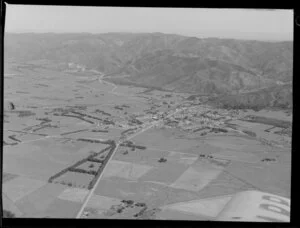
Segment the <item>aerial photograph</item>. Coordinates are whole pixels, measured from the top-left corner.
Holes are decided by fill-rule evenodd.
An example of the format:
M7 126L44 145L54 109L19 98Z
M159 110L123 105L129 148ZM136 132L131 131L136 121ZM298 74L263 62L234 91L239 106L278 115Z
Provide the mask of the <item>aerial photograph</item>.
M63 218L88 219L234 221L261 222L290 222L291 184L291 150L293 107L293 10L190 8L102 7L34 5L6 5L4 42L3 109L3 133L2 196L3 218Z

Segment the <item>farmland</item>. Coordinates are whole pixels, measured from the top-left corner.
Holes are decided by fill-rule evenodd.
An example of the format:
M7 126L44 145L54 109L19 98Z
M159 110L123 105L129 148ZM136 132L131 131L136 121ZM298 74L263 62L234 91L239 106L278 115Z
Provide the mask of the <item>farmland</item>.
M105 75L101 72L90 71L75 73L55 70L46 66L24 63L7 62L5 66L4 89L4 101L5 105L3 131L3 194L4 208L14 213L16 217L84 218L137 219L172 219L213 220L235 194L248 190L257 190L289 198L290 196L292 116L288 113L276 110L262 110L257 112L249 110L227 110L208 105L201 101L188 99L189 94L113 84L105 80ZM7 106L8 102L12 102L16 109L11 109Z

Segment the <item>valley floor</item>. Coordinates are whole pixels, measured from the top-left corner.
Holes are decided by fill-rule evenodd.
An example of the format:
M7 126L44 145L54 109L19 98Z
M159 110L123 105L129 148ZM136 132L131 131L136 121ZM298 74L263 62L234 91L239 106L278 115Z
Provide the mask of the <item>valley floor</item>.
M84 218L141 219L215 220L236 195L244 191L253 190L290 198L291 172L291 126L292 116L282 111L269 111L263 110L259 112L217 109L203 104L199 101L188 101L189 94L167 92L129 86L120 86L104 81L102 72L85 75L54 71L46 68L32 68L10 63L5 69L4 90L5 98L3 153L3 207L18 217ZM11 108L9 101L14 104L15 109Z

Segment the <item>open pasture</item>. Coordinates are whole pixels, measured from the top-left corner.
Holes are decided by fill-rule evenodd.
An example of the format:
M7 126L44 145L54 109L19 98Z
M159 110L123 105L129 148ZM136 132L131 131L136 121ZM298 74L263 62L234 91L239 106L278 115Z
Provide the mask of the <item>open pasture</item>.
M152 167L150 166L137 164L120 161L114 160L112 160L108 165L103 175L103 178L115 177L124 178L128 180L136 180L140 178L140 177L144 175L152 169Z
M159 163L158 161L162 158L166 158L168 164L173 164L178 165L182 164L189 165L193 163L198 159L198 155L188 153L188 152L171 151L156 149L155 148L151 149L151 148L143 150L139 149L135 149L133 152L130 147L120 147L115 155L114 154L114 159L117 160L132 162L142 164L148 164L152 166L161 166L166 163Z
M31 134L5 131L4 140L9 140L8 136L15 134L17 139L25 141L18 145L4 147L4 161L3 188L5 195L5 205L18 215L26 217L44 217L69 218L76 216L88 192L87 187L94 175L68 171L56 179L51 184L47 182L48 178L91 154L99 152L110 145L78 141L77 138L98 139L116 139L126 129L108 128L109 133L92 131L106 128L98 125L99 120L88 118L93 124L72 117L54 116L51 110L58 107L74 109L82 113L105 119L110 118L115 122L125 119L132 114L141 115L149 108L151 97L160 107L156 110L163 111L168 110L168 105L161 102L176 103L188 95L153 90L148 94L137 94L145 89L126 86L117 86L98 80L98 76L78 73L74 74L53 71L25 65L26 68L12 69L10 79L5 78L5 93L7 99L14 102L18 110L33 111L32 115L12 111L6 118L5 129L23 130L31 126L40 124L39 118L50 118L49 124L59 126L55 128L49 127L37 130L33 133L58 136L45 138ZM216 216L228 199L227 195L250 189L258 189L289 197L290 183L290 151L277 149L264 145L254 137L225 135L221 136L192 137L177 129L164 129L152 128L131 139L135 145L147 146L146 150L128 148L121 146L107 166L95 191L86 208L96 212L90 217L101 218L133 218L133 212L124 212L111 216L107 213L113 205L119 205L122 199L146 204L149 210L161 207L163 211L157 216L162 219L169 218L193 219L196 215L199 220ZM270 125L267 125L238 120L232 121L241 130L247 129L255 132L257 136L277 140L273 133L264 132ZM97 171L101 164L94 162L86 162L75 168ZM266 158L274 158L277 162L262 162ZM279 115L255 112L267 117ZM203 154L212 156L214 158L198 157ZM106 157L108 151L95 158ZM217 162L222 162L226 165L221 165ZM246 112L242 115L251 114Z
M5 193L2 192L2 209L5 210L12 212L16 217L20 217L24 214L23 213L16 205L12 200L7 197Z
M49 154L39 148L28 143L29 144L21 144L14 146L8 147L4 147L4 151L3 158L4 161L3 166L3 170L16 175L20 175L33 178L40 180L46 181L50 176L62 169L68 164L60 160L56 157L53 157Z
M30 111L30 115L21 117L18 115L23 115L19 113L21 112L5 112L5 115L9 116L7 118L8 123L4 123L4 130L21 130L30 126L35 123L37 124L40 122L36 121L36 118L35 113L33 110L32 113Z
M18 64L11 60L12 61L5 61L3 66L4 68L4 74L16 74L20 73L17 68L16 66L18 66Z
M87 206L88 207L94 208L102 212L104 212L110 209L112 207L110 206L116 205L121 203L121 201L120 199L103 196L98 195L94 194L93 194L88 203Z
M152 183L159 183L166 186L170 185L174 182L187 170L187 166L180 164L173 164L166 162L167 163L163 163L158 167L154 168L143 176L141 177L141 181Z
M63 200L56 198L43 213L39 214L37 217L59 218L75 218L77 214L80 209L81 205L81 203L71 201L67 200Z
M59 199L70 201L76 202L83 203L83 202L85 198L88 193L88 190L79 188L67 188L59 195L58 196Z
M194 163L198 158L198 156L193 154L186 153L174 152L169 152L169 153L166 157L167 161L176 163L177 162L181 164L190 165Z
M39 217L42 213L46 211L47 209L54 201L60 193L66 189L66 187L62 185L48 184L48 183L43 186L35 191L27 195L21 199L16 202L17 207L22 211L24 212L23 218L24 217Z
M122 131L121 129L111 128L107 130L109 131L107 132L94 132L90 130L86 131L77 132L70 134L67 135L68 138L88 138L99 140L103 139L103 140L115 138L120 136ZM97 130L97 128L92 128L95 130Z
M197 140L179 139L174 137L171 133L166 130L160 129L151 129L139 135L134 138L134 139L135 144L141 145L152 148L156 148L164 150L168 150L185 151L194 146L197 146L199 142Z
M214 179L222 172L222 171L223 170L212 167L207 167L203 166L191 167L186 170L174 183L169 186L172 186L170 187L183 189L191 191L199 191L205 187L207 185Z
M162 206L166 204L179 202L187 200L192 200L198 198L197 192L193 192L182 189L177 189L169 187L168 186L153 182L139 181L128 181L123 179L114 178L110 179L103 179L97 187L95 191L95 194L111 198L123 199L128 200L134 200L135 202L139 202L146 203L148 207L157 207Z
M90 123L87 122L79 119L78 118L61 116L60 118L62 119L60 122L60 127L59 127L61 135L62 134L77 131L85 130L90 128L94 126L94 124Z
M86 143L87 145L79 150L78 153L86 156L90 154L95 152L96 153L97 153L108 147L110 145L99 143ZM104 154L108 153L109 152L105 152ZM102 153L101 154L102 156Z
M199 194L199 198L203 199L205 198L209 198L228 195L233 195L241 191L250 190L255 189L255 187L249 183L248 184L247 179L240 179L234 176L227 172L226 167L223 172L222 172L215 178L209 182L209 184L204 187L198 194ZM260 167L256 169L260 170Z
M211 155L215 158L224 159L232 161L237 161L249 163L258 163L259 161L259 157L249 152L247 153L240 151L235 151L225 150L219 153L215 153Z
M96 173L98 169L101 165L101 163L96 162L92 162L89 161L85 162L82 164L76 167L77 168L82 169L88 171L96 171Z
M271 110L263 109L261 110L256 112L252 110L248 110L242 114L245 116L248 115L252 115L264 117L277 119L280 120L292 121L292 113L291 115L284 111L280 110Z
M69 140L62 138L53 138L49 139L41 140L34 142L34 145L36 145L43 149L43 152L53 156L54 157L58 160L67 164L69 164L77 161L83 158L89 154L90 150L97 149L98 147L94 147L89 143L85 142L81 142L74 140ZM86 148L87 146L87 149L83 149Z
M34 134L26 133L13 133L17 135L16 138L20 140L24 143L28 141L28 142L32 140L36 140L44 138L46 136L42 135L35 134L33 133Z
M249 130L254 133L255 133L256 137L255 135L256 140L261 138L266 140L271 141L276 144L282 144L286 145L290 144L290 137L286 137L279 134L276 134L274 130L270 130L270 132L264 131L271 128L274 126L257 123L248 122L244 121L237 120L235 121L231 121L231 123L234 123L239 125L238 129L242 131ZM278 127L273 129L277 129L278 131ZM255 148L251 147L252 150Z
M114 87L114 86L108 83L103 82L99 82L99 80L93 81L88 81L82 82L82 79L81 79L77 77L76 79L76 83L77 81L78 85L81 85L90 90L92 90L98 92L110 92Z
M15 202L20 199L32 192L45 185L47 183L46 182L34 179L19 176L11 180L6 182L3 186L3 192L14 202Z
M3 172L2 175L2 183L6 183L4 182L14 179L16 176L17 178L17 175L9 173Z
M144 150L136 149L133 151L130 149L132 148L120 146L118 150L115 154L113 158L115 160L130 162L141 164L148 164L152 166L158 165L158 160L162 157L164 157L169 153L165 151L160 151L148 149ZM125 152L127 151L128 153Z
M213 146L219 147L223 149L241 150L245 147L245 140L241 138L233 137L227 136L229 137L216 137L210 138L206 140L207 143ZM249 139L248 141L250 141Z
M118 88L113 91L120 94L121 94L125 96L134 95L141 92L145 90L144 88L135 87L131 86L118 86Z
M4 161L4 171L7 172L18 175L22 175L46 181L51 176L70 165L74 164L74 163L90 154L91 151L99 152L103 147L97 147L96 144L93 148L89 143L82 142L70 141L63 143L63 139L53 139L45 139L36 141L29 143L25 143L14 146L8 146L4 147L4 153L3 157ZM88 149L82 149L86 147Z
M94 176L94 175L83 173L76 172L72 172L68 171L55 179L53 182L54 183L63 183L67 185L68 185L69 183L70 187L83 188L87 188L89 183L93 180Z
M64 128L62 125L62 127L58 125L56 125L58 127L54 127L55 125L53 124L54 126L52 127L44 127L40 129L35 130L34 133L37 134L42 134L50 136L59 136L62 132Z
M224 150L230 150L255 153L260 153L271 149L267 146L261 144L261 142L255 139L251 139L246 137L230 136L209 136L207 137L206 138L205 143L215 147L217 147L221 150L218 152L222 152Z
M250 164L246 164L238 162L233 162L227 167L227 171L236 177L241 179L256 187L257 189L274 194L286 197L290 197L290 191L291 171L290 167L280 163L266 164L254 165Z

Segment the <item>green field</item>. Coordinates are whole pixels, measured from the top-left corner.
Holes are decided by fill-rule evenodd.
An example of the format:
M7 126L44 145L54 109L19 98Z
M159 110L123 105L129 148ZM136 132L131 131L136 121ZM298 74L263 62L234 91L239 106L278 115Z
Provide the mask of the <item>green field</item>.
M291 165L291 135L285 132L278 134L287 124L291 124L291 115L277 111L241 111L237 114L221 114L226 111L187 102L188 94L161 91L125 85L114 85L100 80L99 74L90 72L74 74L26 64L22 65L6 64L4 82L4 102L14 102L15 110L10 110L5 106L3 157L3 194L4 208L14 213L16 217L55 218L74 218L78 216L88 218L133 219L172 219L213 220L224 206L230 196L245 190L258 190L290 198ZM117 150L113 150L113 155L105 164L88 161L75 168L97 171L103 164L103 172L98 176L99 180L93 189L86 189L94 175L72 171L67 171L48 184L49 178L85 158L101 151L109 146L98 141L113 140L118 146ZM184 102L186 106L185 117L179 118L180 125L166 126L162 120L161 114L172 117L173 113L181 114L178 110ZM225 120L197 119L206 109L224 116ZM146 147L143 149L123 146L119 146L119 138L130 141L135 145ZM202 131L188 130L194 126L202 127L205 123L208 127L207 133L202 135ZM255 121L248 122L243 118L249 115L258 115ZM129 129L135 129L131 134L121 134ZM218 132L211 129L224 129ZM107 150L102 156L109 155ZM137 119L143 124L137 124ZM95 157L100 160L101 155Z

